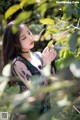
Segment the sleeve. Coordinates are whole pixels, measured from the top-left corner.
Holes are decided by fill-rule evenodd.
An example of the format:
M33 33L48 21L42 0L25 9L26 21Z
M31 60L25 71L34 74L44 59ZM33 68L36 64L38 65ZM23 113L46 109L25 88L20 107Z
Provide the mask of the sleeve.
M20 61L17 61L13 63L12 72L14 75L15 76L19 77L20 79L29 81L31 76L32 76L30 71L29 71L27 67L24 63Z

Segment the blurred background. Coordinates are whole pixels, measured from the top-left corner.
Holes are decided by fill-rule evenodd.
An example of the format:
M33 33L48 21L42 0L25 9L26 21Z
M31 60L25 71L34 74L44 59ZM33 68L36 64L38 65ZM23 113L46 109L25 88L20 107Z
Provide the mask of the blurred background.
M66 0L61 0L63 1L57 0L0 0L0 112L8 111L10 116L12 110L16 109L23 111L27 111L31 108L30 119L31 120L34 118L36 120L40 119L49 120L79 120L80 118L80 1L78 0L73 1L73 0L68 1ZM38 51L42 52L43 48L50 44L51 40L57 53L57 56L51 66L52 68L55 64L56 71L56 75L54 76L50 73L48 77L47 74L49 71L49 67L46 67L47 71L45 76L52 81L52 85L47 87L46 89L51 92L51 102L52 110L47 113L43 116L37 117L34 111L30 105L30 101L28 102L27 100L26 109L25 106L25 98L24 96L22 100L21 97L22 96L18 96L19 90L19 86L15 85L9 88L7 84L10 79L11 81L11 76L9 76L5 77L5 74L9 74L10 70L10 67L6 66L5 71L3 76L2 74L3 66L2 47L3 37L6 25L11 21L15 20L16 25L14 30L15 33L16 29L16 26L20 24L21 22L25 22L32 32L34 36L35 44L35 48L34 46L33 51ZM29 95L26 95L26 99L30 97ZM32 89L35 91L35 88ZM35 96L37 93L33 95ZM7 71L8 73L5 72ZM39 78L34 78L37 79ZM19 97L20 99L17 98Z

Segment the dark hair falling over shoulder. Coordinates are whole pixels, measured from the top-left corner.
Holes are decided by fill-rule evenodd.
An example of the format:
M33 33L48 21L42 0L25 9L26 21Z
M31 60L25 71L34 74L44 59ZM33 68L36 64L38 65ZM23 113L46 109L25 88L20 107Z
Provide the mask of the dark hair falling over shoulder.
M14 22L10 22L7 26L5 30L4 36L3 39L3 47L2 45L3 49L3 56L4 66L10 61L18 54L19 50L21 50L21 45L19 39L20 32L21 30L19 26L17 33L16 31L15 35L12 31L12 27L14 24Z

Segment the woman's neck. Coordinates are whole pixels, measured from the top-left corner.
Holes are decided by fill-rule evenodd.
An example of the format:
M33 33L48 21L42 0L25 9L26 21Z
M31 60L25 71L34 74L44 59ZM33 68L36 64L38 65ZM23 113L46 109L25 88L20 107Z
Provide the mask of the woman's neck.
M27 58L25 59L31 58L31 51L29 50L27 51L21 52L20 55L25 58Z

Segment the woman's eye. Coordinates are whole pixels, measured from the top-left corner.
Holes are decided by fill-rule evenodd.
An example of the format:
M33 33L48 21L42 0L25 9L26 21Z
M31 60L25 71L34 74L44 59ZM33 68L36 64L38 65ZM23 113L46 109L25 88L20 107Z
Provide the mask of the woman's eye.
M32 33L28 32L29 35Z
M26 35L25 37L20 40L25 40L26 39Z

